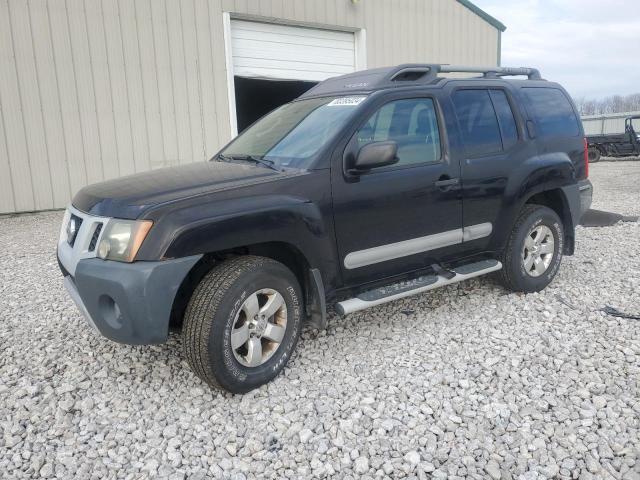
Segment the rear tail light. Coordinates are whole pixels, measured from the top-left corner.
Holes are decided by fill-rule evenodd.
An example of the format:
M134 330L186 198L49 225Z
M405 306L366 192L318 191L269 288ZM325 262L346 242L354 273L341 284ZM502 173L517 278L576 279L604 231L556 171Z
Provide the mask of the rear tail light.
M589 174L589 168L588 143L586 138L584 138L584 160L585 174L585 178L588 178Z

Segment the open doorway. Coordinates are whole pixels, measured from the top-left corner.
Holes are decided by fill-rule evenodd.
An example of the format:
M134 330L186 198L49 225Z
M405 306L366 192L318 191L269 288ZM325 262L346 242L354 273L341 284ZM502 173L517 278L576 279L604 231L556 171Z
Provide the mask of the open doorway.
M296 98L317 84L317 82L290 80L270 80L250 78L235 76L234 78L237 124L238 134L258 119L275 108Z

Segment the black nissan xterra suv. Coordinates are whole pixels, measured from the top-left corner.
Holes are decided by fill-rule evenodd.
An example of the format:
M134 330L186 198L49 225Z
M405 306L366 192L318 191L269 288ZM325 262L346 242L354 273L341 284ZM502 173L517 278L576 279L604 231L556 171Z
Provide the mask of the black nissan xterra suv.
M244 393L273 379L289 361L305 319L324 329L329 304L342 315L494 271L510 291L534 292L545 288L557 273L563 255L574 254L575 226L592 201L584 136L575 106L561 86L541 79L538 70L526 68L470 68L441 65L406 65L369 70L325 80L297 99L264 116L226 146L210 161L142 173L82 188L65 213L57 253L67 289L90 324L110 340L131 344L164 343L171 328L181 329L184 354L195 373L210 385ZM475 78L441 78L442 72L477 72ZM527 79L503 79L508 76L523 76Z

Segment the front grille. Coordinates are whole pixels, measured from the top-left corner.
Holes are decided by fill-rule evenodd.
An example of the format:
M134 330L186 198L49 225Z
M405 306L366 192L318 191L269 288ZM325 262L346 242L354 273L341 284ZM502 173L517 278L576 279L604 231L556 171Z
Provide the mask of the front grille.
M95 229L89 245L88 251L92 252L95 250L98 239L100 235L103 224L99 223L96 227Z

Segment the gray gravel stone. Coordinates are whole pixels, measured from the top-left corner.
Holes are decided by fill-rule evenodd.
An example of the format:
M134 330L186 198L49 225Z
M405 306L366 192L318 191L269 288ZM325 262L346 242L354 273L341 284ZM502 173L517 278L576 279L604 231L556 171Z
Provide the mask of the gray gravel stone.
M485 467L485 470L490 477L495 480L499 480L500 479L502 475L501 474L500 468L498 464L495 460L490 460Z
M311 438L313 434L314 433L310 430L308 429L304 429L299 432L300 441L303 443L307 443Z
M404 455L404 460L410 464L415 466L416 465L420 462L420 455L415 451L410 451Z
M89 329L63 289L54 253L61 212L0 218L0 424L0 476L13 479L42 478L122 479L289 478L417 478L594 479L607 478L638 479L640 435L640 322L607 316L599 310L606 304L631 313L640 313L640 224L625 223L603 228L577 228L576 256L565 257L556 280L543 292L527 295L507 293L490 278L476 279L342 318L331 316L326 333L305 328L296 353L282 374L271 383L242 397L211 390L191 373L181 355L180 337L172 335L165 346L121 346L98 336ZM595 187L594 208L640 216L640 161L592 164L591 174Z
M356 457L354 464L354 469L355 473L362 474L368 472L369 468L369 462L368 458L362 456L357 458Z

